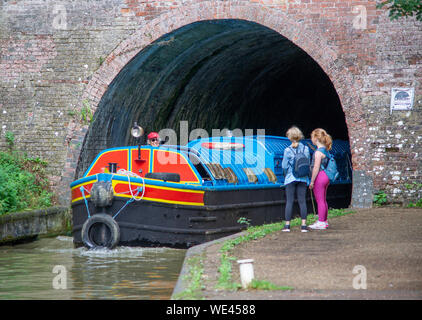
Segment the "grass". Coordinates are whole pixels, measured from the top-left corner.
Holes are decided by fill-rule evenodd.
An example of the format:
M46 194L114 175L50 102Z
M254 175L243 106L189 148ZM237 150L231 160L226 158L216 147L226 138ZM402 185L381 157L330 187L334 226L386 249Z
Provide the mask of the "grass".
M184 276L183 280L189 284L185 289L185 290L181 292L174 296L174 299L179 300L196 300L203 299L201 293L201 292L204 287L201 280L203 272L203 255L199 254L192 257L187 260L187 264L189 268L188 274Z
M250 284L249 287L250 289L263 290L280 290L284 291L293 290L294 288L287 286L279 286L270 282L265 280L261 280L253 279Z
M93 119L93 115L91 109L91 107L88 100L86 100L86 99L82 101L82 107L80 113L81 118L81 122L84 124L89 124L91 123Z

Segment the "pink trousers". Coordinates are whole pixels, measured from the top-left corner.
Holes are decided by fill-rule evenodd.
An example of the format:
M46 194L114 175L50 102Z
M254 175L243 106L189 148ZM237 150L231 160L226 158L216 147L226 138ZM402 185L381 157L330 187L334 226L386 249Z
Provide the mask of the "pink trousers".
M313 193L314 193L317 204L318 214L318 220L322 222L326 222L327 221L328 209L328 205L326 200L326 196L327 190L329 183L329 179L325 172L321 170L318 174L315 180L314 184Z

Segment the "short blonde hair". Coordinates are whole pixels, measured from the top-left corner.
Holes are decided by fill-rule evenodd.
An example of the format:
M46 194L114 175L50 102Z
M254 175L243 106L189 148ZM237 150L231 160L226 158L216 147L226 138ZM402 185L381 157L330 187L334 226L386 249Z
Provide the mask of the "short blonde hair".
M286 133L287 138L292 142L292 146L296 148L298 146L298 142L304 138L304 136L302 132L298 127L294 126L292 126Z

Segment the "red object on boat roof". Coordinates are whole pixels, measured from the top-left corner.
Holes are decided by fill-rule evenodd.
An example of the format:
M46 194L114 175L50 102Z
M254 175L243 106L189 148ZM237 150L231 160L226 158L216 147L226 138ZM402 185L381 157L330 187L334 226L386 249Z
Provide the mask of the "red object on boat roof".
M208 149L212 149L231 150L235 150L242 149L245 147L244 144L239 143L223 142L205 142L200 145L203 147Z

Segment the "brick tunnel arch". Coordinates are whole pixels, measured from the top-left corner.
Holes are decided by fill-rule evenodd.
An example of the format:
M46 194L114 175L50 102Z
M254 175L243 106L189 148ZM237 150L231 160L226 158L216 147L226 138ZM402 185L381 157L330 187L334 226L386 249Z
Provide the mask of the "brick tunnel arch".
M137 55L146 50L150 49L152 43L162 46L167 46L174 38L174 32L178 30L184 30L190 25L196 25L200 22L208 22L226 19L230 21L241 21L245 25L263 28L272 31L267 33L269 38L273 37L276 32L289 48L304 56L309 57L308 62L314 61L315 65L331 84L340 108L344 113L346 128L337 138L350 138L353 165L354 169L361 169L358 149L359 145L357 137L364 137L366 128L363 122L363 113L357 98L354 80L337 54L336 48L329 45L322 34L316 34L302 24L292 20L280 10L256 6L248 8L232 5L225 10L220 8L218 14L204 4L189 6L182 9L176 9L170 13L164 14L146 24L119 45L107 58L105 62L92 77L82 98L89 101L93 112L107 103L103 101L110 96L110 90L114 90L122 70L135 60ZM69 147L66 165L62 178L68 183L75 178L75 163L79 162L82 152L88 150L86 144L89 139L89 128L85 126L80 128L72 128L71 138L82 142L85 138L84 144L74 148ZM114 141L105 141L105 146L110 147L127 142L128 136ZM83 173L84 166L79 165L76 171L79 176ZM161 129L152 125L149 129ZM283 132L271 132L275 134L283 135ZM307 127L304 133L309 133ZM199 127L193 124L193 128ZM217 29L219 24L215 23ZM112 129L107 127L106 131Z

